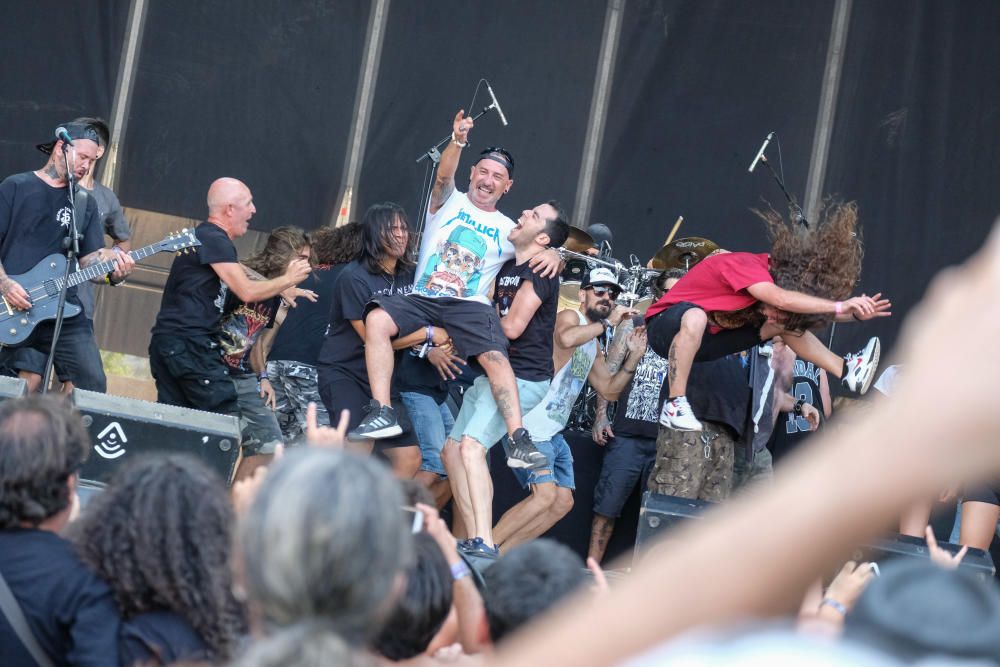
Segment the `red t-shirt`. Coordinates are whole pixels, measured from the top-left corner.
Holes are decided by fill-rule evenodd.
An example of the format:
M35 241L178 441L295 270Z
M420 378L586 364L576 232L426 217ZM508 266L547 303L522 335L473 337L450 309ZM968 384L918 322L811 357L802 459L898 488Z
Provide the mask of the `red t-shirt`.
M708 257L694 266L660 299L648 308L646 315L647 321L676 303L687 302L694 303L708 313L719 311L726 312L737 311L754 304L758 301L745 290L748 286L763 282L774 283L768 269L770 257L765 253L730 252Z

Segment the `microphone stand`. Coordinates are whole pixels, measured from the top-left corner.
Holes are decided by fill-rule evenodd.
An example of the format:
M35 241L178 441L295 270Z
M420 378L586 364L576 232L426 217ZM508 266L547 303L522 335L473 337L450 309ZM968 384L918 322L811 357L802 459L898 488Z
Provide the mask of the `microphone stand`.
M64 318L64 306L67 298L71 268L79 254L79 235L77 225L75 189L76 183L69 165L68 157L69 145L64 141L62 148L68 186L68 198L70 205L70 223L67 236L63 241L63 246L66 251L66 261L62 280L59 284L60 291L50 348L42 377L41 394L47 394L54 363L54 357Z
M441 155L440 148L452 140L452 135L451 133L433 145L416 159L417 165L426 159L430 159L425 174L425 178L421 193L420 206L418 212L419 220L416 233L418 240L422 238L422 234L426 221L426 217ZM495 107L495 103L491 103L476 114L470 117L473 122Z
M768 169L789 203L792 210L792 216L793 222L797 222L808 228L811 226L805 217L799 204L791 197L781 179L773 168L765 155L761 155L760 160Z

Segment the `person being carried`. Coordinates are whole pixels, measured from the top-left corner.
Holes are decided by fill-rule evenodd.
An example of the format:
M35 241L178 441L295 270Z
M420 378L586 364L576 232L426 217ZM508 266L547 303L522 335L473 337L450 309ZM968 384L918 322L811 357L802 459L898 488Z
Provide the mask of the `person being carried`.
M455 189L454 177L462 150L467 144L472 122L461 110L454 117L452 142L442 151L437 178L432 191L412 295L374 298L365 316L365 359L374 402L367 416L350 435L356 438L383 438L396 436L401 430L390 404L390 389L394 366L393 339L427 329L427 343L440 344L447 341L441 328L446 327L459 357L476 357L488 377L495 400L514 446L507 464L522 467L544 466L544 458L522 426L515 376L507 357L507 341L503 335L496 310L489 302L488 293L501 266L514 256L514 248L507 236L516 224L496 208L497 201L513 186L514 159L504 148L486 148L471 170L468 195ZM537 254L529 265L544 278L558 275L562 258L552 250Z
M868 390L877 367L880 349L878 337L872 337L861 351L841 357L829 350L808 330L822 327L831 322L865 321L890 315L891 304L879 294L848 297L860 274L862 253L861 241L856 232L857 210L853 203L828 206L815 228L792 227L774 210L758 214L767 223L772 241L771 253L717 252L695 265L667 294L649 308L646 315L649 339L654 351L669 360L669 393L661 415L661 424L678 430L699 431L703 428L685 397L692 362L710 360L748 349L779 334L799 358L812 362L841 380L849 390L862 394Z

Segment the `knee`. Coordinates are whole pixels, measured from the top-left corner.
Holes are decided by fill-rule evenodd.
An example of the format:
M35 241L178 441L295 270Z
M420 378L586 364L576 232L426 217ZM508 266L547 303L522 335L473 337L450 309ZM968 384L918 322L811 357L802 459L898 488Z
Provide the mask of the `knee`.
M486 454L486 448L477 441L471 438L463 438L459 446L460 454L462 462L467 466L476 464L484 461Z
M451 467L461 459L461 455L459 445L457 442L449 438L446 441L441 451L441 458L446 467Z
M704 310L697 308L693 308L686 311L683 315L681 321L681 331L688 334L697 335L701 335L708 323L707 315Z
M567 515L572 509L574 505L574 499L572 490L565 488L556 488L556 498L551 510L560 517Z
M369 312L365 318L366 338L371 334L378 336L390 337L396 333L396 326L392 319L386 311L380 308L375 308Z
M557 489L554 483L550 482L532 485L532 495L535 502L540 505L547 508L555 509L558 497Z

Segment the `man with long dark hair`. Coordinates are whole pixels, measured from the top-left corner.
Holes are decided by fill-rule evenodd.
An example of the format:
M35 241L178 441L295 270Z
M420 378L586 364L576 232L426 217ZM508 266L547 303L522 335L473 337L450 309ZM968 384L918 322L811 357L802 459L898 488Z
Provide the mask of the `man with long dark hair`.
M365 212L361 225L362 248L359 258L343 269L335 286L326 338L319 353L317 362L320 396L332 420L338 420L342 409L350 410L350 427L355 427L362 421L371 405L372 395L365 362L365 308L371 300L387 296L407 294L412 290L414 271L411 237L406 213L398 204L388 202L373 205ZM404 426L394 438L380 440L381 449L392 462L398 475L411 478L420 465L420 455L407 413L396 391L391 391L391 401ZM423 339L422 331L419 336L395 341L393 347L399 351ZM350 438L363 450L371 450L372 438L363 436Z
M684 395L692 363L714 359L751 348L759 342L779 335L800 358L813 362L843 381L849 390L864 394L868 389L879 361L879 340L873 337L860 352L841 357L829 350L809 331L832 322L864 321L890 315L891 304L880 295L849 297L861 271L862 246L857 232L857 211L854 203L830 205L814 228L791 227L776 212L758 213L767 224L773 244L769 254L718 251L695 265L670 291L648 309L646 316L650 344L656 353L669 359L669 394L661 415L661 424L678 430L699 431L703 429Z
M516 223L495 208L499 200L513 185L514 160L508 151L497 147L485 148L471 170L468 194L456 190L454 180L462 148L466 147L473 122L461 111L454 117L452 140L442 153L422 240L414 293L403 298L379 297L366 312L366 361L374 402L366 419L353 431L356 436L375 438L391 437L399 432L394 411L389 405L390 386L394 368L391 350L402 337L418 334L417 340L429 345L447 342L439 330L446 326L459 357L476 357L489 379L491 389L512 442L508 464L517 467L536 467L544 464L545 458L534 445L522 424L516 379L507 356L508 345L495 310L487 296L502 265L514 256L514 247L507 238ZM546 251L533 258L531 267L545 278L557 275L562 260L555 251Z

